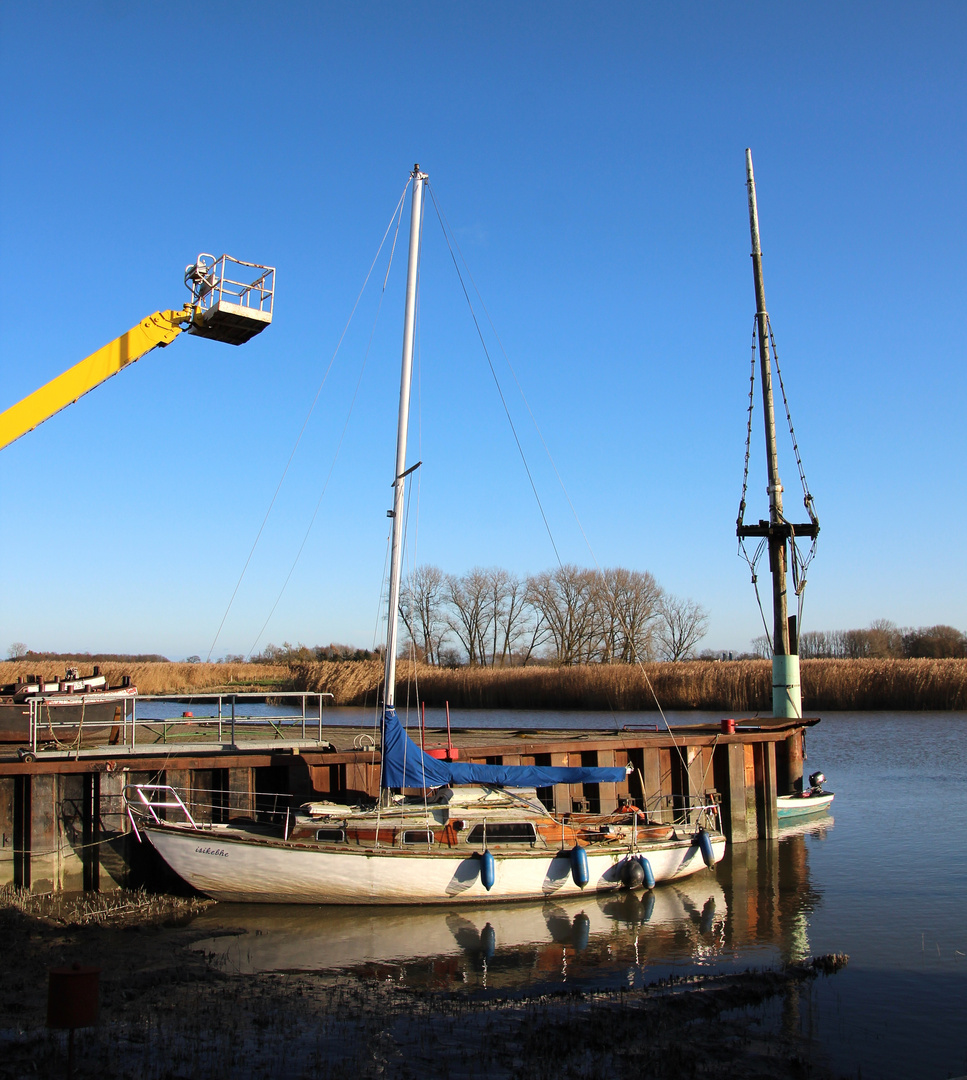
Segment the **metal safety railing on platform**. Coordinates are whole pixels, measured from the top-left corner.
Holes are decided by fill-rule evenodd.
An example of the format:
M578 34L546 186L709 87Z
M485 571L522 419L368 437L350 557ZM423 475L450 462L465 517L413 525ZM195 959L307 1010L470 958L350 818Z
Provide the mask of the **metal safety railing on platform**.
M28 699L29 711L28 745L19 752L22 759L34 759L39 755L76 757L88 753L119 752L148 754L177 746L182 749L256 749L266 745L292 745L300 743L324 747L324 702L334 696L328 692L282 691L270 693L253 693L174 695L148 695L99 693L64 696L37 695ZM255 704L263 705L268 711L251 711Z
M271 316L274 302L274 280L275 268L239 260L224 254L219 257L204 253L199 255L196 263L186 269L185 282L191 291L193 303L204 313L222 303L226 303ZM242 269L261 271L251 282L240 279L251 276Z

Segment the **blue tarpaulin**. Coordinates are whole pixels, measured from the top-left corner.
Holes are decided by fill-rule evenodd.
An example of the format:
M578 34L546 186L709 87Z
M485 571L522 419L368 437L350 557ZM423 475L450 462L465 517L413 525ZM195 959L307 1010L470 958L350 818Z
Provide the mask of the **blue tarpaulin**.
M394 708L384 710L382 740L382 787L387 788L430 788L454 784L489 784L511 787L544 787L565 783L614 783L626 779L626 769L622 767L569 767L493 765L443 761L425 754L409 737L399 721Z

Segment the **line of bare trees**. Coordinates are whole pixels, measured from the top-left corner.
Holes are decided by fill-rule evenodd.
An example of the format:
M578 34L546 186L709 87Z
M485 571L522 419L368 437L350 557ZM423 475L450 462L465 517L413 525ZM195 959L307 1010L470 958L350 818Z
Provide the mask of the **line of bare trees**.
M590 663L627 663L657 659L678 660L689 657L707 629L707 614L698 604L666 594L651 573L617 568L598 571L568 564L524 578L501 568L475 568L462 575L448 574L433 565L421 565L408 576L401 591L400 615L418 657L433 665L511 666L540 661L567 665Z
M953 627L945 625L914 628L901 628L889 620L881 619L873 621L868 628L832 631L811 631L801 634L799 641L799 652L802 659L817 659L830 658L843 659L960 658L967 657L967 635ZM771 646L768 638L761 634L752 644L757 655L771 657Z

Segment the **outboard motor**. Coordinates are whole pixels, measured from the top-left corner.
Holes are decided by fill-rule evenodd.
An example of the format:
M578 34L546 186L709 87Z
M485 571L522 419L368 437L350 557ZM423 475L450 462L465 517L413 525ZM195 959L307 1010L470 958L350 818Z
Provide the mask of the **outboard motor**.
M809 781L813 792L817 794L822 793L822 785L827 781L825 776L822 772L818 771L809 776Z

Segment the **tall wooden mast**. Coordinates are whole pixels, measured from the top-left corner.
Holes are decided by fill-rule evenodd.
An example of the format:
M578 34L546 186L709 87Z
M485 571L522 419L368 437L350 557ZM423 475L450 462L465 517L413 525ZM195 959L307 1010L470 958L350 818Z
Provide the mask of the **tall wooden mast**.
M773 716L798 718L802 716L798 648L798 629L795 616L789 618L787 600L787 565L789 545L793 536L816 536L818 524L791 524L784 518L776 438L769 323L765 299L756 195L751 150L746 149L748 197L756 305L756 316L764 415L770 517L753 526L738 525L738 537L766 537L768 542L773 589Z

